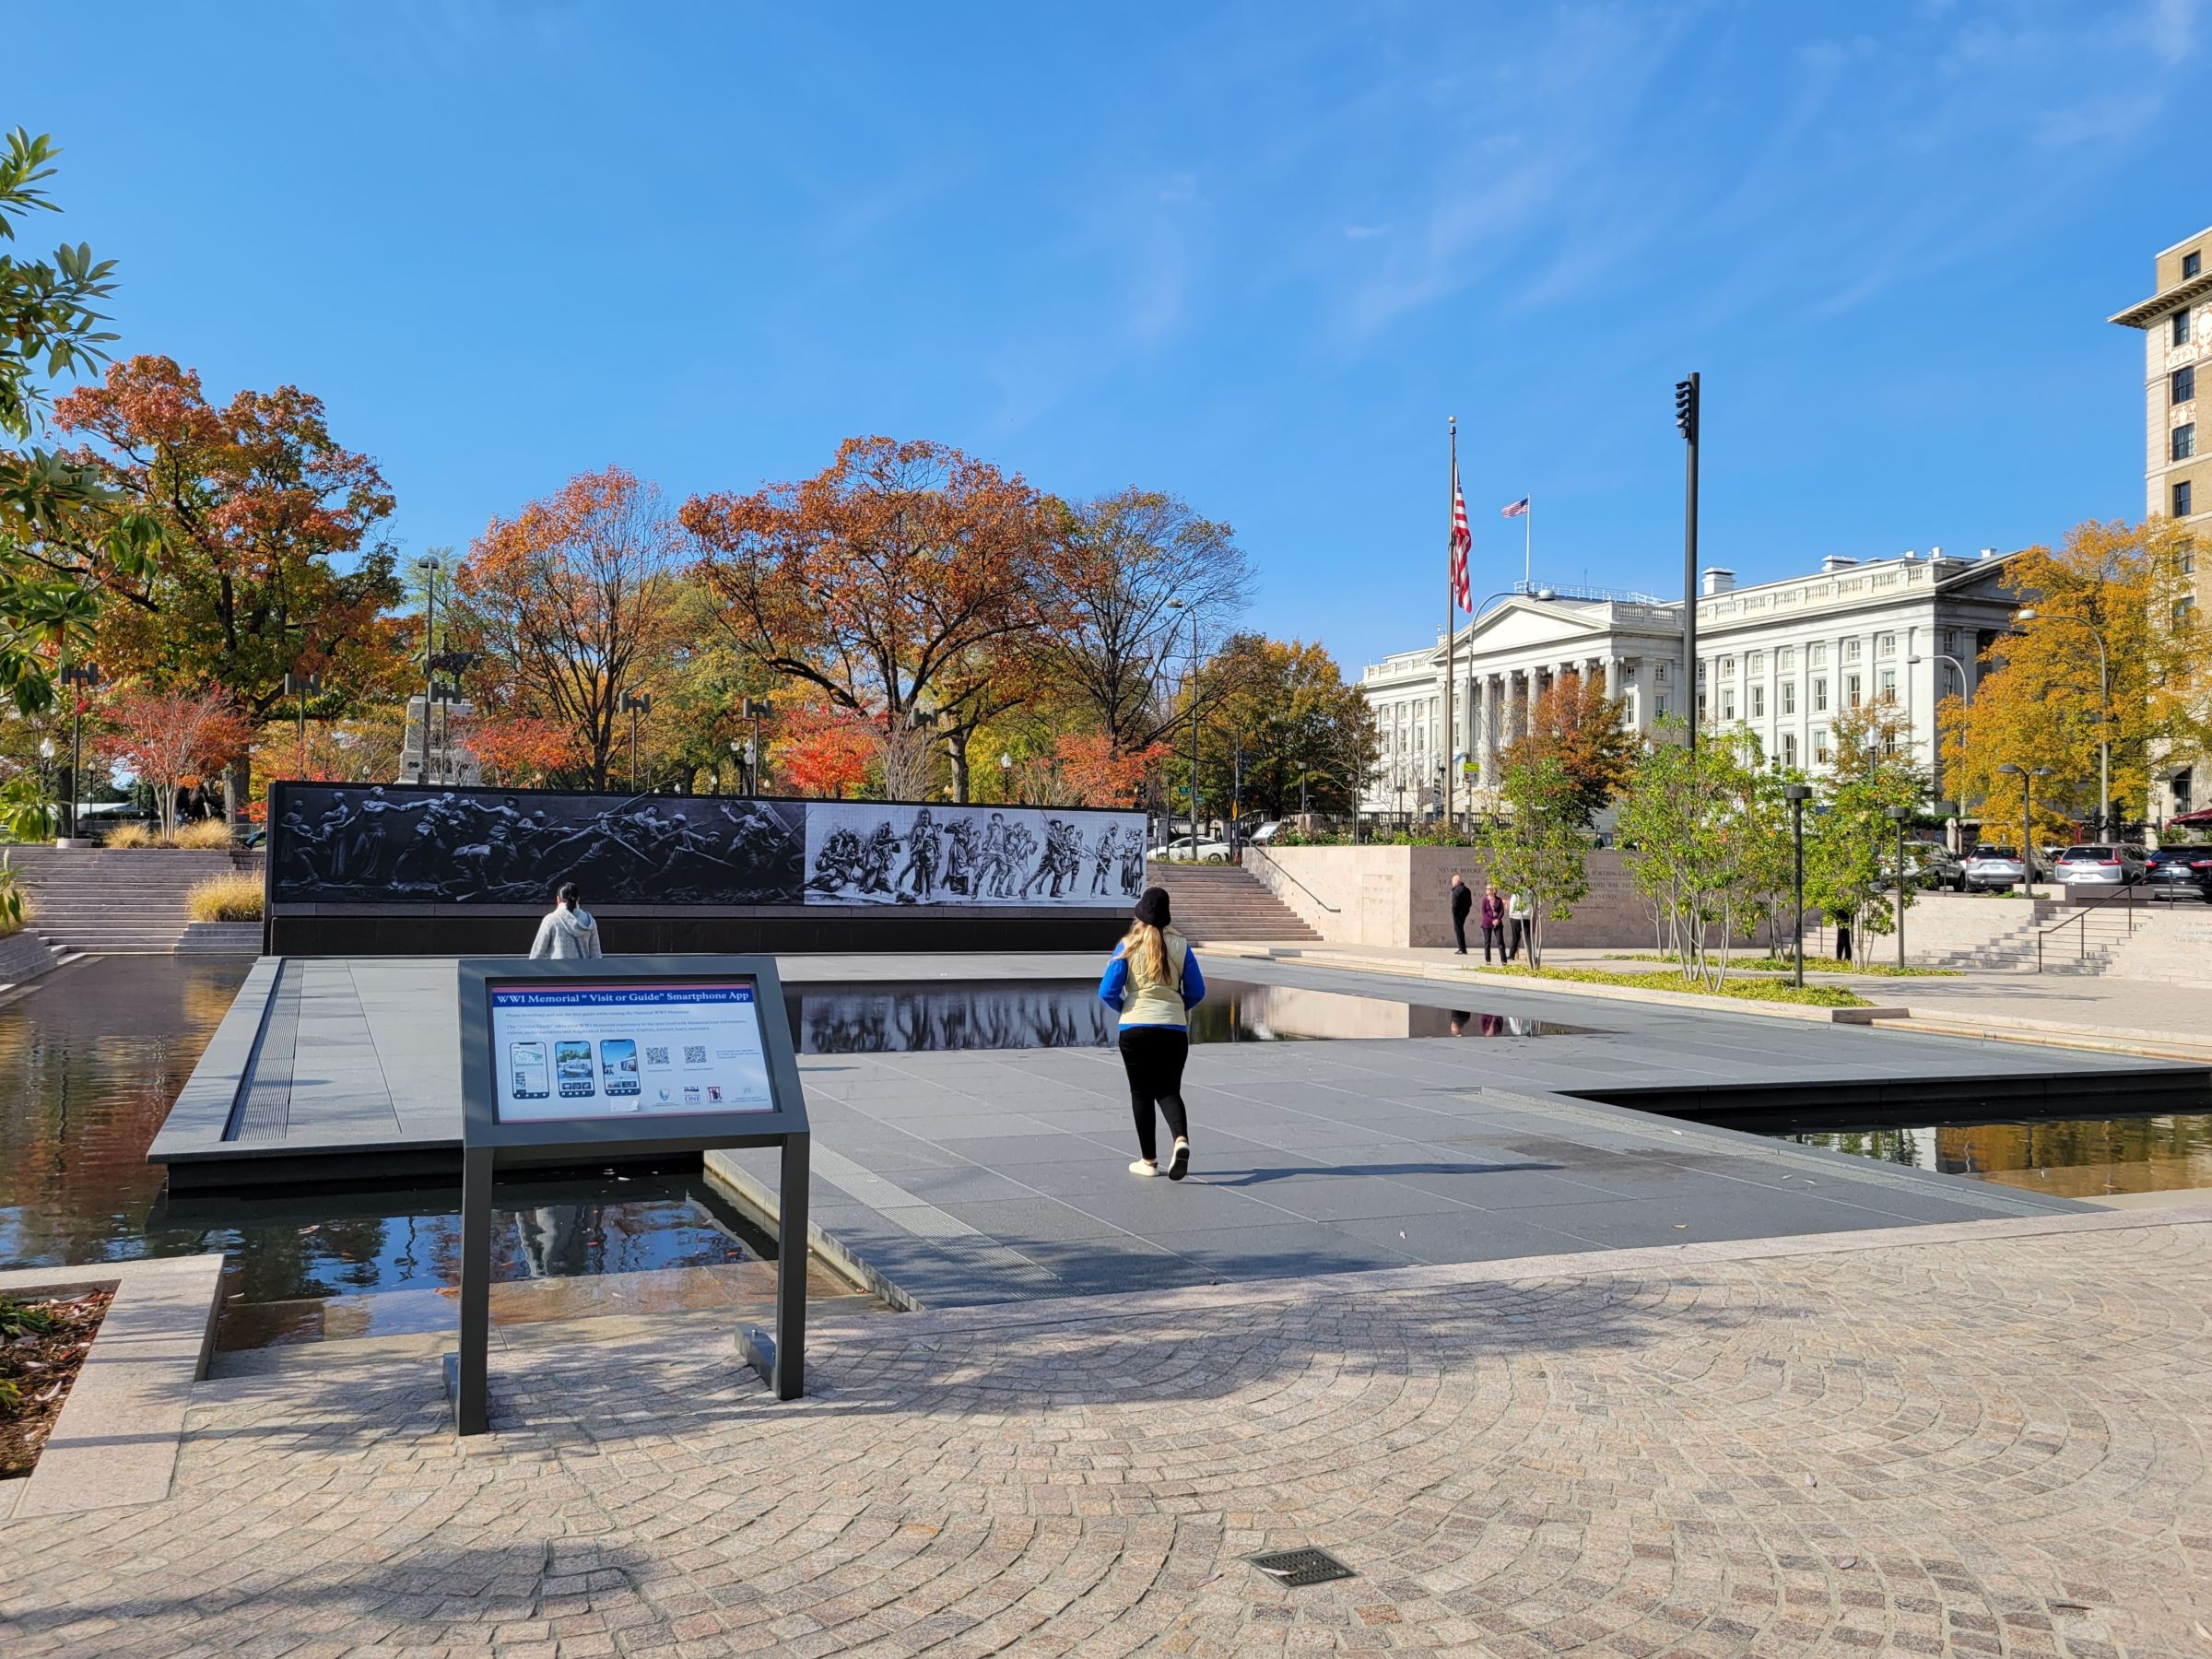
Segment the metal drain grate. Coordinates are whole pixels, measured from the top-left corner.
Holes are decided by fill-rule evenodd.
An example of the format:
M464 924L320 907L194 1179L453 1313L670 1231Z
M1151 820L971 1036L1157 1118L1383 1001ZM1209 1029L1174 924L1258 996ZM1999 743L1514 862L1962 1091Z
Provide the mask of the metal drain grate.
M1255 1567L1288 1587L1298 1587L1357 1576L1355 1571L1337 1559L1319 1548L1306 1547L1255 1556L1249 1559Z

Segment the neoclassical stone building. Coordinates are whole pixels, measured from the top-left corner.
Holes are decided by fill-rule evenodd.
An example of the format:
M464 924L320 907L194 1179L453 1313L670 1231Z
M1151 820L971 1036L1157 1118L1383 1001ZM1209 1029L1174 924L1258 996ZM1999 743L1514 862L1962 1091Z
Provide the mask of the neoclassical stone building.
M1935 706L1941 697L1975 686L1979 653L2007 628L2018 600L2005 581L2009 557L1987 548L1972 559L1946 556L1940 547L1881 559L1827 559L1818 572L1738 588L1727 569L1706 569L1699 602L1699 701L1707 722L1747 724L1769 755L1815 772L1828 760L1830 731L1839 712L1886 697L1902 706L1921 764L1935 767ZM1530 703L1563 674L1594 677L1626 700L1628 719L1639 731L1686 707L1681 670L1680 603L1641 594L1541 587L1506 599L1461 628L1454 645L1454 686L1446 692L1446 641L1396 653L1365 668L1360 681L1382 733L1382 759L1363 798L1369 810L1425 810L1436 801L1448 763L1461 767L1455 796L1483 805L1497 779L1497 754L1523 728Z

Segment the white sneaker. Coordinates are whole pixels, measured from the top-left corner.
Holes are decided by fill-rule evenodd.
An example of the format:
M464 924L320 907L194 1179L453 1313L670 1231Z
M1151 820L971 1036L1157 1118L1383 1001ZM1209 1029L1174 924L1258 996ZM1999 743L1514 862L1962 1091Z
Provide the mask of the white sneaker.
M1131 1162L1128 1168L1130 1173L1136 1176L1148 1178L1157 1176L1159 1172L1155 1162L1140 1159Z

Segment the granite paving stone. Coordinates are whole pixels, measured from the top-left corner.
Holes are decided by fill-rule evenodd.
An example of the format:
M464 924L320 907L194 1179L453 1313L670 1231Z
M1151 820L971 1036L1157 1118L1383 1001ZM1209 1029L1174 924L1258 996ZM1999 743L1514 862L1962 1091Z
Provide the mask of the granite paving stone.
M1160 1255L1080 1299L819 1322L806 1400L774 1404L735 1359L727 1334L696 1319L495 1355L492 1436L456 1442L434 1360L335 1343L194 1388L169 1496L131 1506L0 1523L0 1650L14 1659L172 1659L176 1655L942 1653L1439 1652L1517 1655L2049 1654L2063 1659L2179 1659L2206 1652L2212 1589L2212 1208L2069 1215L1172 1288L1200 1264ZM1335 1551L1357 1577L1288 1590L1243 1558L1305 1544Z

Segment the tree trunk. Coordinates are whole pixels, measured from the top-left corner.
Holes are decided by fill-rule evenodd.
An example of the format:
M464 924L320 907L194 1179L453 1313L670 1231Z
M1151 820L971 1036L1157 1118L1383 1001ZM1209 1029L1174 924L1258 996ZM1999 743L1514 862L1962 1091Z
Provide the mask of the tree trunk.
M251 792L250 761L243 757L232 760L226 766L223 778L225 820L235 826L244 822Z
M968 755L969 733L963 729L955 729L947 734L946 741L950 764L954 803L967 806L971 801L971 777Z

